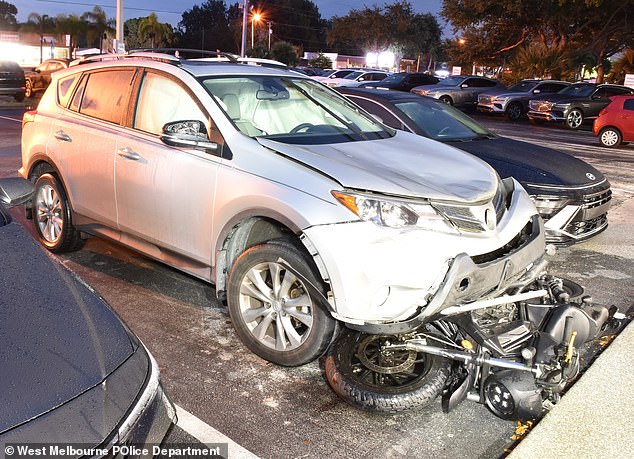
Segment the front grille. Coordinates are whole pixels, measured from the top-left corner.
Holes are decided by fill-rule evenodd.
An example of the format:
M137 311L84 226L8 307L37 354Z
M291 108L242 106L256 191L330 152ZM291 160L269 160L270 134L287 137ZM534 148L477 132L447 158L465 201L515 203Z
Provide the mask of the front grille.
M531 219L513 239L503 246L491 252L471 257L475 264L484 264L501 258L516 250L524 245L531 239L533 232L533 222Z
M479 95L478 100L479 103L484 104L489 104L492 102L493 98L493 97L485 95Z
M530 100L529 105L530 109L535 111L542 112L547 112L551 110L553 105L553 103L548 101L534 100Z
M587 195L583 197L583 203L582 207L585 209L590 209L598 207L608 203L611 199L611 195L612 193L610 189L609 189L591 195Z

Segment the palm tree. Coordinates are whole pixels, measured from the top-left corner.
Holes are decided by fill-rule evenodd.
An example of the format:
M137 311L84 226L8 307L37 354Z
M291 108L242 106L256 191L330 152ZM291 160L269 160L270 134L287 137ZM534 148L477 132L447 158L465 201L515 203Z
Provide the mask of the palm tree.
M609 80L615 83L624 84L625 74L634 74L634 48L627 48L623 53L613 64L609 76Z
M143 19L140 21L138 30L141 40L151 39L151 47L154 48L158 45L161 45L170 41L173 33L170 25L158 22L157 15L153 12L148 17Z
M21 30L39 33L40 39L40 64L43 60L43 49L44 33L49 33L54 31L55 27L55 19L45 14L43 15L33 12L28 15L27 21L22 28Z
M88 22L88 34L89 41L95 41L95 38L98 38L100 52L103 52L103 40L107 32L114 32L114 19L108 19L104 10L98 6L94 6L93 10L82 14L81 20Z
M71 53L71 57L75 58L75 52L78 45L78 39L81 34L85 32L86 24L85 22L81 20L79 16L73 14L67 15L59 14L56 19L57 32L61 34L66 34L70 36L70 42L69 44Z

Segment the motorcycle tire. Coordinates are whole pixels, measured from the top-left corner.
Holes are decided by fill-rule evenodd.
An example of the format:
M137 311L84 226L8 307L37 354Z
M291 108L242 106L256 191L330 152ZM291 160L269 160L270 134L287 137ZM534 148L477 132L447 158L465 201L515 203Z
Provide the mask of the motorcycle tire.
M324 364L327 381L335 393L351 405L366 410L393 414L422 407L433 401L443 390L451 371L451 363L446 359L436 356L404 350L384 352L379 348L383 341L396 341L394 336L367 335L361 333L345 332L330 347L326 355Z

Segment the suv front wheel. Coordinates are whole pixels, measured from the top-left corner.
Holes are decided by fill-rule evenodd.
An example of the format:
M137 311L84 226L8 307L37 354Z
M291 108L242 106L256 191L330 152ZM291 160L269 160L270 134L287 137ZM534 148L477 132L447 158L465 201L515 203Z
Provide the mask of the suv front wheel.
M83 244L80 234L72 225L70 207L66 194L59 180L53 174L45 173L38 178L35 183L35 191L33 199L33 222L39 241L50 251L56 253L78 250Z
M573 129L577 129L582 126L583 120L583 113L578 109L572 109L566 117L566 124L569 128Z
M324 353L333 336L336 322L324 308L320 296L324 294L324 285L307 256L288 242L275 241L255 246L242 253L234 263L229 276L227 294L228 309L237 334L250 350L264 359L283 366L298 366L313 361Z

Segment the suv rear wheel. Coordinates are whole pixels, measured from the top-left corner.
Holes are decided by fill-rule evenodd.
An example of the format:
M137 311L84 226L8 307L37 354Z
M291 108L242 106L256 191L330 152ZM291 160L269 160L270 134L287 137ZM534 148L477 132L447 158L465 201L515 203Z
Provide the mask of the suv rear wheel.
M282 366L298 366L312 361L322 355L333 337L336 322L323 307L321 297L325 292L324 285L308 257L290 243L275 241L252 247L239 256L232 267L228 281L227 298L229 313L237 333L247 347L260 357Z
M72 225L70 207L66 194L59 180L53 174L45 173L38 178L35 183L35 191L33 199L33 222L39 240L51 252L58 253L77 250L84 244L79 233Z

